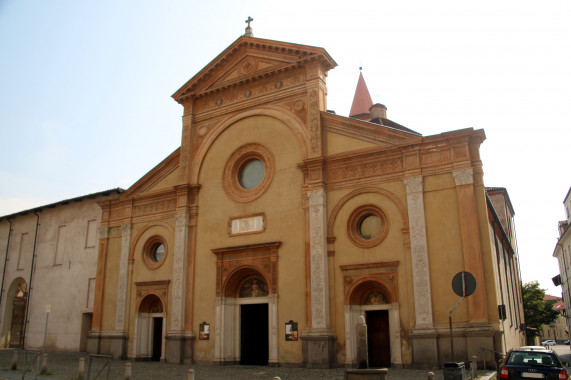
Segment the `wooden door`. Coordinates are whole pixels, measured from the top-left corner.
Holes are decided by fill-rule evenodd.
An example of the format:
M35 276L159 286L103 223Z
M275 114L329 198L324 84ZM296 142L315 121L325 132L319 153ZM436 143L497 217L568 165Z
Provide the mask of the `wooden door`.
M366 311L366 318L368 341L368 351L369 367L389 367L391 363L390 346L389 321L387 310Z

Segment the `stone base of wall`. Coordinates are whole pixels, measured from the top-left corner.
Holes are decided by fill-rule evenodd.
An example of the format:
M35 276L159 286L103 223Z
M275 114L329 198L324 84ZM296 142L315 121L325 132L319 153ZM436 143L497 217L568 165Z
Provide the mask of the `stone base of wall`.
M335 358L336 354L335 350L336 340L336 336L326 332L314 332L308 331L303 333L301 337L303 354L303 361L306 367L311 368L333 368L335 365Z

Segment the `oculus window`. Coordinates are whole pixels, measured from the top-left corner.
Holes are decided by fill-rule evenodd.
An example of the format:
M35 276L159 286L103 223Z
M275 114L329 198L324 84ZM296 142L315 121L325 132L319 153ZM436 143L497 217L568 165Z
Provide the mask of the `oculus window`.
M228 197L233 200L239 202L250 202L262 196L268 189L272 181L275 172L274 157L268 148L263 145L256 143L249 143L240 147L233 152L228 159L224 168L222 181L224 190Z
M143 250L143 260L146 266L150 269L156 269L160 267L164 262L168 252L166 240L162 236L156 235L149 238L145 243Z
M354 245L363 248L371 248L381 243L387 236L389 228L389 222L385 212L380 206L373 204L366 204L357 208L350 214L347 226L347 230L348 236Z

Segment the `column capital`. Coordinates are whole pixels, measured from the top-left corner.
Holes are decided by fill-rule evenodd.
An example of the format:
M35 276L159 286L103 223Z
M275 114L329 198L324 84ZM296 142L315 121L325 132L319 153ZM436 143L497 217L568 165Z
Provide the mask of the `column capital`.
M468 168L454 170L453 169L452 174L454 178L456 186L472 184L474 183L473 168Z
M404 178L403 181L406 187L406 190L407 194L421 192L423 191L423 177L421 176L416 176L414 177Z

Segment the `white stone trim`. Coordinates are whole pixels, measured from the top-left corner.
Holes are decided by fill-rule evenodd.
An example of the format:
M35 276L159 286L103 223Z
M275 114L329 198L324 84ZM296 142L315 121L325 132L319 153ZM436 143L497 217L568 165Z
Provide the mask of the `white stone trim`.
M270 295L266 297L240 298L216 298L215 324L214 361L224 363L239 362L240 358L240 306L250 304L268 304L268 364L278 364L279 358L278 341L278 299L277 295Z
M175 332L181 332L183 328L183 324L185 307L185 294L186 272L186 261L188 242L188 237L189 215L186 213L176 215L175 238L173 264L172 302L171 307L171 322L170 331Z
M429 264L428 257L428 251L426 235L426 226L423 195L423 176L407 178L403 180L406 186L410 233L411 253L413 276L413 283L415 307L416 328L433 328L433 323L431 293Z
M320 189L307 192L309 200L309 219L310 241L311 300L312 320L312 328L317 329L325 329L329 328L329 305L328 282L328 274L326 230L327 226L326 216L326 194L324 190Z
M122 332L125 328L125 321L126 301L127 291L129 258L131 241L132 224L125 224L121 226L122 235L119 268L119 273L117 287L116 316L115 329Z

